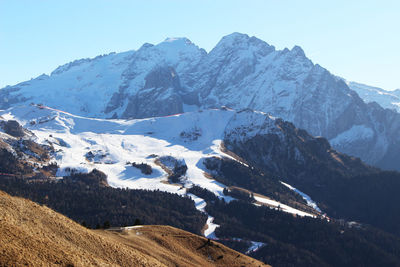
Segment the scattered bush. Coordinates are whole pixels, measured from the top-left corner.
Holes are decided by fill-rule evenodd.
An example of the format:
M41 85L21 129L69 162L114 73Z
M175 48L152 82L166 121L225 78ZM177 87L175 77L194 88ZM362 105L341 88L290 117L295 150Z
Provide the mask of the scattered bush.
M147 164L143 163L137 164L139 163L134 162L133 161L132 166L141 170L142 174L148 175L152 174L152 170L153 171L151 166Z

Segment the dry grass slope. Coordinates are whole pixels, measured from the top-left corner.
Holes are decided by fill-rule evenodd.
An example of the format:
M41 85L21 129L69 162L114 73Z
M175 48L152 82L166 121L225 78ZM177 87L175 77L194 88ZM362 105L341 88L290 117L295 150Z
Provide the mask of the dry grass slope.
M96 231L87 229L46 207L41 206L25 199L10 196L0 190L0 266L152 266L265 266L264 264L215 242L208 243L207 239L181 230L166 226L145 226L131 230L113 231Z

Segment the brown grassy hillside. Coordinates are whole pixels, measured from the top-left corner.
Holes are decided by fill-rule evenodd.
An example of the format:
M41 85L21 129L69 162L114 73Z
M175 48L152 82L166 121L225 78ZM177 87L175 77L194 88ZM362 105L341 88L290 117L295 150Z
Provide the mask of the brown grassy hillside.
M207 243L207 239L178 229L166 226L144 226L129 230L111 231L90 230L83 227L62 215L57 213L50 209L24 199L10 196L0 190L0 266L51 266L55 265L64 266L266 266L262 263L228 248L216 242Z

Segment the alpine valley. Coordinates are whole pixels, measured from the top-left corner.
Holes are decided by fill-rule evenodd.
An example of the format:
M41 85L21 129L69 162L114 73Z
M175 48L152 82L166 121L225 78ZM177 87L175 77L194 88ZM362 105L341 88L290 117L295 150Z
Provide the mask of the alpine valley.
M182 259L170 262L170 251L154 253L134 245L148 260L172 266L186 262L187 254L216 266L240 266L238 258L247 266L260 266L262 261L273 266L400 266L400 174L394 170L400 170L400 115L391 99L375 97L384 90L376 89L373 96L359 93L373 87L347 82L307 58L300 46L280 51L259 39L238 32L225 37L208 53L185 38L169 38L157 45L145 44L138 50L78 60L59 67L48 76L44 74L32 80L0 89L0 189L11 195L23 197L44 205L89 228L123 227L135 224L168 225L207 237L207 251L179 250ZM177 243L177 239L166 239L171 232L191 238L200 244L203 239L176 229L159 226L145 226L163 233L156 237L146 234L145 245ZM94 234L74 223L74 231L90 236L116 237L108 231ZM73 223L45 207L46 214L66 225ZM14 205L9 201L27 203L0 193L8 207ZM102 251L90 251L99 262L105 261ZM132 255L124 254L130 243L125 241L121 262ZM79 265L75 257L68 257L68 263ZM225 245L251 257L228 250ZM120 243L106 243L114 249ZM141 239L132 236L129 242Z

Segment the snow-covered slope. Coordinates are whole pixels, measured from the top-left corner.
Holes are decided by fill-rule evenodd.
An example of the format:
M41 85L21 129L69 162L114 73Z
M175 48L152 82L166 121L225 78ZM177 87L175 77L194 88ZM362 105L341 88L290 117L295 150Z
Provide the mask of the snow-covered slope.
M237 109L248 107L252 109L263 111L292 122L299 128L305 129L314 136L323 136L330 140L335 140L334 147L340 151L359 157L371 164L390 169L399 169L398 155L400 155L399 137L400 115L391 111L386 111L378 105L369 105L363 102L359 96L347 86L345 82L317 64L313 64L305 55L301 47L295 47L291 50L285 49L279 52L272 46L256 38L241 34L233 34L223 38L211 52L201 61L194 74L182 75L182 80L191 88L198 92L202 105L210 107L224 105ZM360 140L357 135L350 136L343 142L336 142L342 138L335 139L344 132L348 133L354 127L366 129L367 133L362 135L367 138Z
M398 112L400 112L400 89L392 91L388 91L377 87L369 86L364 84L353 82L347 82L348 86L353 90L356 91L359 96L367 103L376 102L383 107L396 110Z
M0 109L21 104L38 103L86 117L109 118L143 118L181 113L190 109L209 108L219 107L224 105L236 109L249 108L265 112L292 122L298 127L305 129L315 136L322 136L334 141L335 148L341 151L361 158L366 162L390 169L399 169L400 141L400 114L383 108L373 103L367 104L341 79L307 58L301 48L296 46L291 49L277 50L272 46L261 40L244 34L234 33L224 37L208 54L185 38L170 38L157 45L145 44L136 51L108 55L92 59L79 60L60 67L49 76L43 75L35 79L16 85L0 89ZM359 133L365 129L366 133Z
M150 155L165 156L173 155L179 159L184 159L189 168L186 175L192 179L187 183L204 184L210 190L221 197L223 186L205 178L202 169L197 166L200 158L220 154L218 147L225 123L233 113L228 112L224 113L209 111L204 111L204 116L200 113L179 116L179 121L175 116L170 117L128 121L123 120L88 119L83 117L75 116L52 110L30 106L29 108L21 107L12 109L10 113L6 112L3 117L7 119L16 119L25 127L31 130L38 138L38 143L50 143L56 146L58 150L56 158L60 167L59 175L65 175L68 169L75 169L86 172L96 168L106 173L110 184L119 187L154 189L161 189L165 191L178 192L179 186L163 183L167 177L165 171L154 163L154 157ZM207 127L209 118L220 122L221 127L215 127L213 131L207 131L195 142L180 136L183 131L190 132L194 131L194 126L201 128ZM126 164L128 162L146 163L152 166L154 172L148 176L143 175L138 169ZM90 161L84 156L89 152L98 155L98 160Z
M111 117L114 113L119 117L149 117L153 115L164 115L173 112L182 111L182 104L180 99L176 100L181 89L178 78L174 78L176 71L183 72L195 65L204 54L204 50L200 49L185 38L177 38L175 39L168 39L156 46L149 44L144 44L139 50L116 54L112 53L94 58L77 60L59 67L52 72L50 76L44 74L34 79L19 84L15 86L9 86L0 90L0 108L7 108L17 103L19 104L40 103L76 114L91 117ZM150 105L154 105L157 100L161 101L164 106L169 102L178 101L176 108L165 110L164 114L156 110L152 114L152 109L146 110L145 104L139 108L131 106L144 101L151 101ZM158 106L158 110L162 109Z
M24 82L12 87L7 87L1 90L0 93L2 99L1 104L2 108L6 108L15 103L28 103L32 102L37 103L51 104L52 107L67 110L71 113L98 116L103 112L106 105L114 92L118 90L118 85L121 81L121 76L123 72L129 64L129 60L133 55L134 51L117 54L111 54L91 59L84 59L75 61L59 67L52 72L50 76L44 74L34 79Z
M276 130L273 117L260 113L250 112L238 113L232 110L222 109L212 109L171 116L132 120L96 119L79 116L42 106L31 105L16 107L0 112L1 116L7 120L15 120L28 129L37 137L36 142L53 146L55 151L54 158L59 167L57 176L64 176L74 171L83 172L89 172L95 168L107 174L109 184L115 187L156 190L160 190L189 196L194 199L196 206L199 210L204 211L205 204L204 200L192 194L187 194L186 189L196 185L207 189L226 201L231 201L232 197L224 195L223 190L226 186L208 177L202 160L211 157L222 157L233 158L221 150L221 144L226 133L233 131L232 126L251 125L250 118L252 117L263 125L270 124L270 131ZM165 159L176 160L187 166L187 171L178 184L171 183L168 178L173 167ZM149 175L142 173L140 169L132 166L133 162L137 164L144 163L151 166L152 171ZM214 237L214 231L217 225L213 223L213 218L209 216L207 236ZM305 212L289 207L285 211L303 216L315 216ZM264 132L269 131L264 127Z

